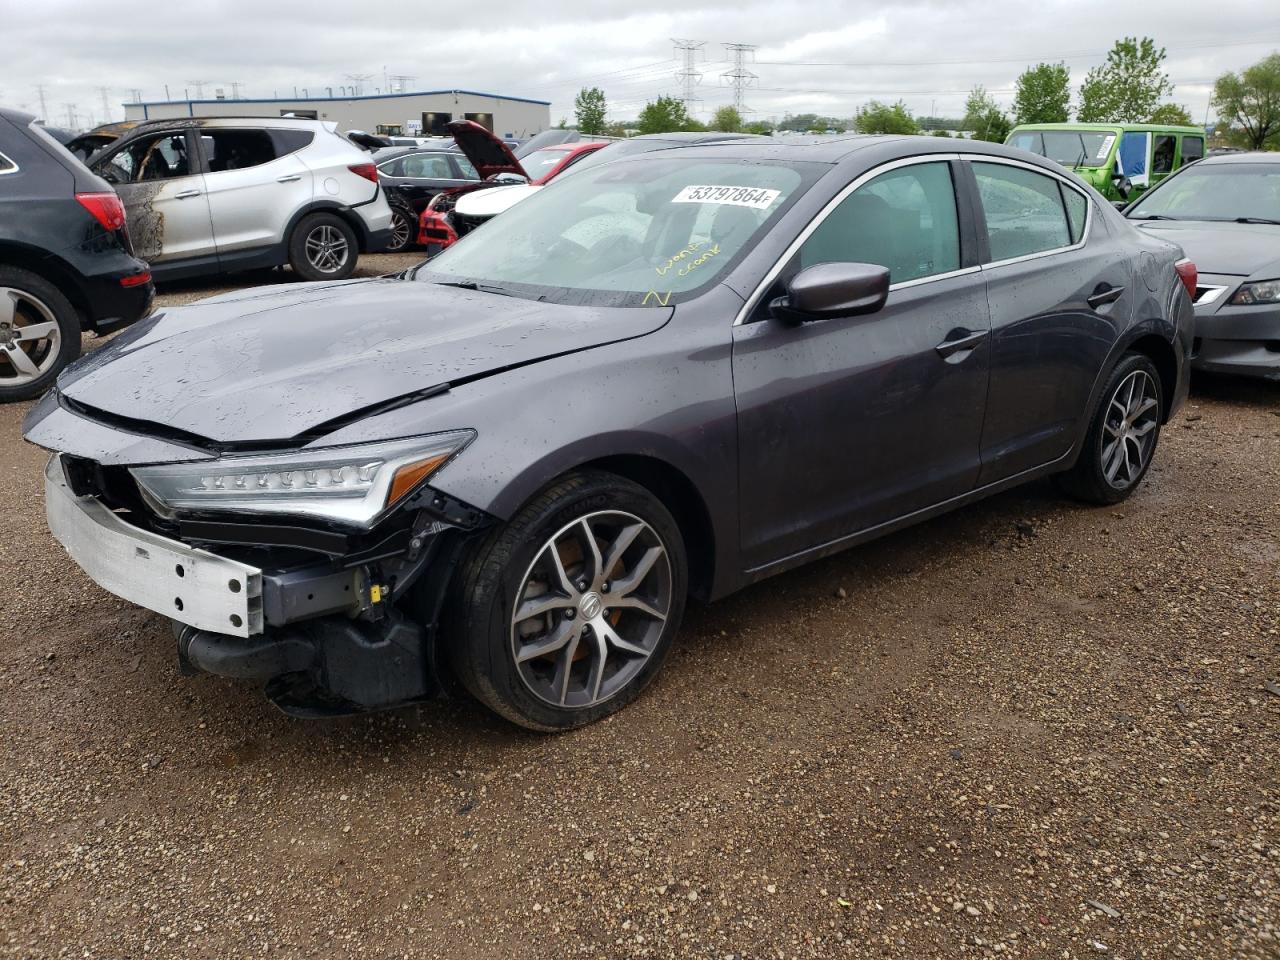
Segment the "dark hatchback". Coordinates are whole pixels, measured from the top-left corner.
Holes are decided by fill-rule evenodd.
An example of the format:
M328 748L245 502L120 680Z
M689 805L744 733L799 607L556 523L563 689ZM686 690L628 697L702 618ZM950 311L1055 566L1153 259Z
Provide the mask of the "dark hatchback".
M634 698L667 658L688 594L708 599L1034 478L1055 474L1074 497L1108 505L1131 495L1153 460L1160 428L1187 395L1194 269L1174 246L1145 236L1067 170L1003 146L920 138L863 137L780 143L729 142L646 153L564 177L406 276L232 294L169 312L133 329L68 371L26 421L26 438L55 452L46 474L49 526L75 559L104 588L172 619L189 668L262 681L277 704L300 715L379 708L425 699L456 682L504 717L537 730L562 730L602 717Z
M30 114L0 108L0 402L36 397L50 387L61 369L80 354L81 331L110 332L144 317L150 310L154 292L148 265L134 256L126 226L124 208L109 184L97 177L40 126Z

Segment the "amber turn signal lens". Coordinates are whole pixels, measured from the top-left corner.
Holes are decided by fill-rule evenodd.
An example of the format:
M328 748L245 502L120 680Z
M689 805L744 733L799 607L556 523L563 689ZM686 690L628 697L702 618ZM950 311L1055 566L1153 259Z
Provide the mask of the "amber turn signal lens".
M410 492L449 458L450 454L443 454L426 459L404 465L397 469L393 477L386 505L390 507Z

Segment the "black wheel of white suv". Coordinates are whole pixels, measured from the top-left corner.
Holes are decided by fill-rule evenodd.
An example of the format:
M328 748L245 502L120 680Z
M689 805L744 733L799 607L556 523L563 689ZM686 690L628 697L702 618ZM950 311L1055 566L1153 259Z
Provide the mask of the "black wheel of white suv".
M16 267L0 267L0 403L37 397L51 385L60 371L80 354L81 334L78 315L69 301L57 288L37 274Z
M340 217L333 213L317 212L306 216L297 224L289 241L289 262L296 274L308 281L347 279L354 272L359 254L358 240L352 227Z
M644 488L620 477L598 471L570 475L541 492L513 518L478 544L460 570L448 627L453 668L464 687L492 710L523 727L543 731L566 730L592 722L623 707L640 693L664 662L683 614L687 587L686 555L681 534L669 511Z

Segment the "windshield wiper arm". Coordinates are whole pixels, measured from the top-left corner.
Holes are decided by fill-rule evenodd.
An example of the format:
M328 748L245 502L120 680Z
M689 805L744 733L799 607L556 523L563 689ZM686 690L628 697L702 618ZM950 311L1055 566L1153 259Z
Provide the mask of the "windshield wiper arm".
M1255 217L1237 217L1233 222L1251 224L1257 224L1280 225L1280 220L1267 218Z
M1146 214L1144 215L1130 217L1129 219L1142 220L1176 220L1181 218L1179 218L1161 214Z
M542 300L543 296L527 297L500 286L468 280L460 281L433 281L438 285L446 286L503 296L525 299Z

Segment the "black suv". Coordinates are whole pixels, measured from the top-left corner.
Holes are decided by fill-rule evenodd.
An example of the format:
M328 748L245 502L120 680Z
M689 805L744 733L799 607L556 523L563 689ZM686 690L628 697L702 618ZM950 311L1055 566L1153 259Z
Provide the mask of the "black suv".
M0 108L0 402L32 398L50 386L61 369L80 354L82 329L106 334L150 313L154 292L148 265L134 256L125 224L125 209L109 184L90 171L25 113Z

